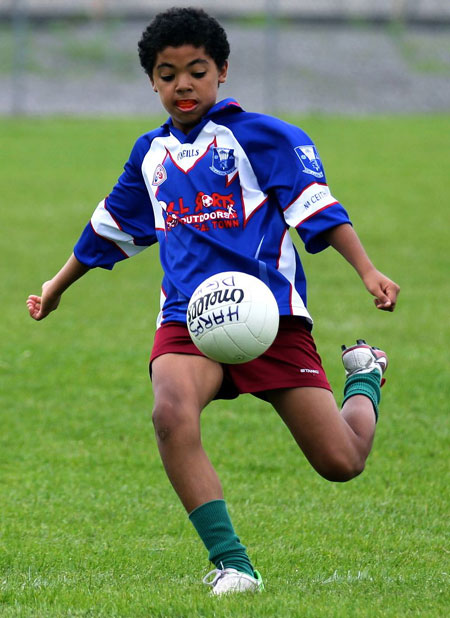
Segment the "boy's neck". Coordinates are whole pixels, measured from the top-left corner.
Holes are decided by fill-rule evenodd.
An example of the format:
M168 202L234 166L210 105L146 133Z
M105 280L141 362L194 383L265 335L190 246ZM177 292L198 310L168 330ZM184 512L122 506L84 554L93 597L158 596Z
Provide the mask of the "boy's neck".
M174 126L173 119L170 117L166 125L173 134L182 142L195 140L203 127L209 120L212 115L227 108L235 110L243 111L238 102L232 98L227 98L216 102L211 106L203 117L195 124L190 127L186 127L186 131Z

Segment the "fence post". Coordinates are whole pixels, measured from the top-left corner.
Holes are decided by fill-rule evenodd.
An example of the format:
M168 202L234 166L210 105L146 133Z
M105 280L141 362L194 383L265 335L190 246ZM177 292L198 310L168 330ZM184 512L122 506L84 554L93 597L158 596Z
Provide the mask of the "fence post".
M12 59L12 86L11 113L14 115L23 115L26 111L26 78L25 78L27 59L28 9L26 0L13 0L11 13L12 25L13 48Z
M266 12L265 51L265 60L263 68L263 80L265 93L264 94L266 112L273 114L277 112L279 99L278 96L279 84L278 77L281 71L281 67L279 61L279 0L265 0Z

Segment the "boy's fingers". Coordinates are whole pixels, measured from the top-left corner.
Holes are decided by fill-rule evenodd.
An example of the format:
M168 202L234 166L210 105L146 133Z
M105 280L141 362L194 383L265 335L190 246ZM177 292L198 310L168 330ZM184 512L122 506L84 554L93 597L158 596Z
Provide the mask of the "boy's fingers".
M395 307L395 303L394 305L390 300L388 300L384 302L379 299L376 298L374 301L376 307L381 310L389 311L393 311Z
M41 297L34 295L30 295L27 300L26 303L30 315L33 319L37 320L41 319Z
M375 299L375 304L378 309L389 311L393 311L395 309L396 301L396 295L393 297L384 293L380 293Z
M392 284L388 286L388 290L387 290L392 301L395 303L400 292L400 287L396 284L392 283Z
M374 293L375 299L375 305L378 309L392 312L395 308L397 297L400 290L399 286L393 282L388 280L387 282L378 286L378 290Z
M389 301L389 305L392 306L392 311L395 306L400 289L398 285L392 282L386 286L385 293L386 294Z
M380 288L380 290L378 294L377 295L378 300L383 303L390 303L391 301L390 297L386 290L382 288Z

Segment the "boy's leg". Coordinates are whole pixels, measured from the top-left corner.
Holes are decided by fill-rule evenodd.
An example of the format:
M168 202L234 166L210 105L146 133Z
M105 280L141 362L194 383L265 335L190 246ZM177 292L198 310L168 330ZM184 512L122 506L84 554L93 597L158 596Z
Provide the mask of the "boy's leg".
M245 549L235 533L224 501L220 481L201 444L200 417L201 411L214 397L222 384L223 372L221 365L201 356L182 354L162 354L152 362L152 378L155 401L153 415L153 421L159 450L167 474L176 492L187 511L192 522L209 552L209 559L220 569L235 569L240 573L248 573L248 580L253 580L254 571ZM231 586L238 591L243 584L235 575Z
M349 398L340 412L331 392L322 388L300 387L299 388L281 389L265 392L266 398L274 407L282 418L310 463L322 476L332 481L346 481L360 474L363 470L372 445L376 422L373 404L368 397L358 394Z
M209 500L224 499L220 482L201 444L200 425L200 414L204 407L213 399L221 385L223 376L222 366L202 356L171 354L165 354L155 359L152 364L152 381L154 396L153 420L158 447L167 474L175 490L188 513Z

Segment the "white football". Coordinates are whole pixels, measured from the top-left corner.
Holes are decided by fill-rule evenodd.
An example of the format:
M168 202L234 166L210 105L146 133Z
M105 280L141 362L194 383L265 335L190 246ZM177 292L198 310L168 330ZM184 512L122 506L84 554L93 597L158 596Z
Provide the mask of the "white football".
M279 321L279 314L277 302L269 287L258 278L245 273L232 271L219 273L208 278L197 287L190 300L187 312L187 326L193 342L204 355L221 363L232 364L244 363L253 360L265 352L273 342L278 331Z

